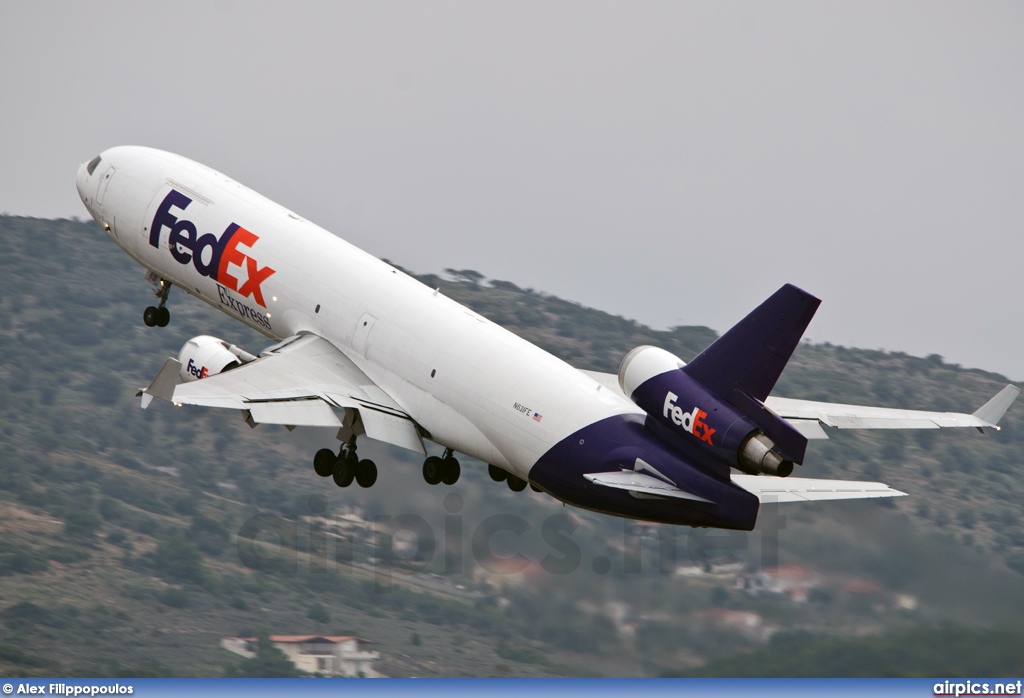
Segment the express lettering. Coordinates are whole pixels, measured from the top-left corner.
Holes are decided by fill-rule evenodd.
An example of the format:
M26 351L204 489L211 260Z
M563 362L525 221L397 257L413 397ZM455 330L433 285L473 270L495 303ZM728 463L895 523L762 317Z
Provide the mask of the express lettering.
M168 245L172 256L177 262L184 265L191 263L200 274L213 279L220 284L244 297L251 297L258 304L266 309L261 284L276 271L268 266L260 267L255 259L239 249L247 247L250 252L260 237L232 222L219 238L211 233L200 235L194 223L172 213L172 209L184 210L192 203L192 199L178 191L172 189L166 196L157 210L152 223L149 240L151 246L158 249L161 230L165 227L169 229ZM245 271L245 280L240 281L228 267L236 267Z
M695 406L690 412L683 412L682 408L678 407L675 403L678 398L676 394L669 391L666 396L662 415L667 419L671 419L673 423L681 427L685 431L697 437L712 446L712 436L717 430L708 426L703 420L707 417L707 413Z
M225 287L218 284L217 288L220 304L230 309L242 317L251 320L271 331L272 327L268 316L264 314L237 300L230 295Z
M198 379L204 378L208 376L208 367L200 367L194 363L194 360L190 358L186 368L186 372Z

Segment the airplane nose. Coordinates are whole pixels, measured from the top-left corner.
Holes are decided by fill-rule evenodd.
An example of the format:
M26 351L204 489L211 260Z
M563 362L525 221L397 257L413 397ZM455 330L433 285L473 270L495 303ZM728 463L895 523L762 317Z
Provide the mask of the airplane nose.
M76 188L80 197L84 203L86 199L83 188L85 177L87 163L82 163L79 167L76 174Z
M92 180L93 175L97 168L101 160L101 156L98 155L89 161L80 165L76 175L76 188L83 203L92 213L90 192L95 190L95 184Z

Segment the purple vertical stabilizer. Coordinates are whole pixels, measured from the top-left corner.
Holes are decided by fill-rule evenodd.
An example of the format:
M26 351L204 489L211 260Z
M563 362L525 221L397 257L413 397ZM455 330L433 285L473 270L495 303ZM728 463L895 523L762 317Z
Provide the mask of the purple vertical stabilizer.
M764 401L773 388L820 304L819 299L790 284L786 284L685 366L682 370L703 385L730 401L733 391L737 390L759 401Z

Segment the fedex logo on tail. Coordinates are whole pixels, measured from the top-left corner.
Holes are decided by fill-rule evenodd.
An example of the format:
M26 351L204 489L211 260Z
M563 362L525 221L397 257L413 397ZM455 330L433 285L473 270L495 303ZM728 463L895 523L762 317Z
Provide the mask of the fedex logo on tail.
M166 196L157 210L152 222L149 238L150 245L158 249L161 230L165 227L170 230L168 243L172 257L180 264L192 264L201 275L211 278L220 284L244 297L251 297L258 304L266 309L261 284L276 271L268 266L260 267L256 259L239 248L247 248L250 252L260 237L232 222L219 238L212 233L199 234L193 222L175 215L171 209L183 211L192 203L192 199L178 191L172 189ZM240 281L232 267L245 271L244 281Z
M675 404L679 396L669 390L664 401L663 416L667 419L671 419L673 423L681 427L685 431L695 436L713 447L712 436L717 430L708 426L703 420L707 417L707 413L696 406L689 412L685 412Z

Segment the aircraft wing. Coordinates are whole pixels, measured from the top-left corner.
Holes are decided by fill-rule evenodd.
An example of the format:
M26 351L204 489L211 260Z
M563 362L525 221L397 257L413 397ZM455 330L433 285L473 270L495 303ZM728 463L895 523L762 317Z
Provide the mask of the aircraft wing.
M357 413L363 430L368 437L425 453L420 433L413 419L343 353L324 338L309 333L288 338L265 351L257 359L230 370L192 382L181 382L180 363L175 359L168 359L150 386L139 392L145 408L155 396L180 404L239 409L245 411L247 421L252 425L261 423L353 429ZM344 421L333 409L344 408Z
M794 425L807 438L829 438L821 426L843 429L924 429L968 427L999 429L998 422L1020 393L1020 388L1009 384L974 413L935 412L828 403L775 397L768 397L764 403L771 410Z
M790 423L808 439L827 439L828 435L822 426L840 429L929 429L963 427L988 428L999 430L998 422L1020 393L1020 388L1013 385L1008 385L973 413L934 412L820 402L770 396L763 402L770 410ZM622 394L617 375L590 371L580 370L586 375L608 388Z
M732 474L732 482L752 493L763 503L774 503L890 497L906 496L906 493L891 488L883 483L787 477L783 478L764 475L748 475Z

